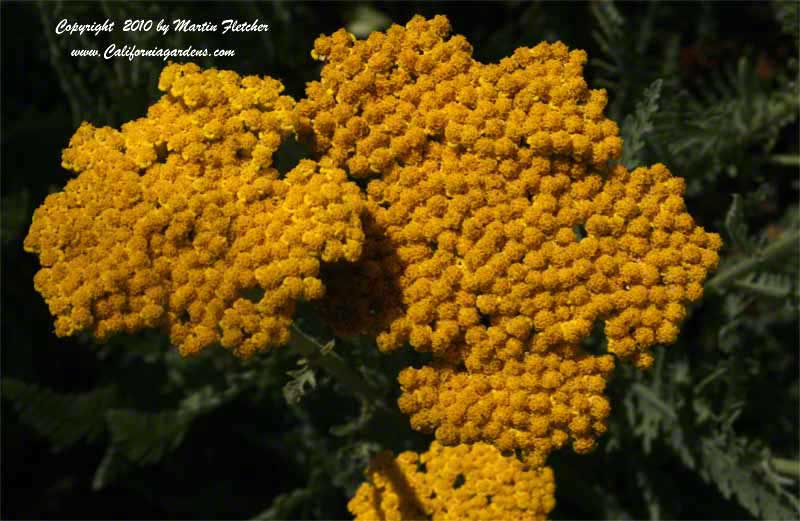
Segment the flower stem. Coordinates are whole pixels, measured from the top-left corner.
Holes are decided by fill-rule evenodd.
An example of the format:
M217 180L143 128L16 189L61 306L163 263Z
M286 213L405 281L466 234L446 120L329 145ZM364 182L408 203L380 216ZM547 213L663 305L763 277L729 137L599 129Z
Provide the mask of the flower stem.
M292 333L288 345L308 360L310 364L328 373L338 382L344 386L354 395L361 399L368 401L373 401L377 394L365 380L345 363L342 358L332 351L328 351L314 339L293 324Z

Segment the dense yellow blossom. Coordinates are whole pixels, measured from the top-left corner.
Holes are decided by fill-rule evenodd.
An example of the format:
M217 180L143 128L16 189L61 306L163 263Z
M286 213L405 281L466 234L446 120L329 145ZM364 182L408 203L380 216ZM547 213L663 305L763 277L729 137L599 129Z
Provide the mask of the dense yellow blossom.
M527 520L543 520L555 506L553 471L548 467L529 467L513 457L505 457L493 446L481 443L448 447L433 442L429 450L421 455L411 451L403 452L396 459L387 451L375 456L366 473L370 481L362 484L347 506L357 520L405 520L420 519L445 520L495 520L504 519Z
M577 347L598 321L604 322L609 352L645 368L652 364L651 346L674 342L688 305L702 296L702 282L718 262L719 237L696 226L683 203L684 183L660 164L631 171L612 163L620 157L622 144L617 125L602 115L608 99L605 90L590 90L582 77L587 55L558 43L518 49L495 65L474 61L470 44L461 36L450 37L448 19L439 16L427 21L417 16L404 27L396 26L358 42L343 30L317 39L312 57L324 61L320 82L311 82L297 108L298 129L321 154L320 162L347 169L351 176L368 178L364 254L357 263L340 263L326 267L331 282L322 310L341 334L376 334L380 349L389 351L409 342L415 349L434 353L431 366L402 371L400 406L415 429L434 433L441 444L488 442L504 451L521 448L528 462L542 465L549 452L569 442L579 454L593 449L611 408L602 391L614 365L611 356L588 356Z
M380 454L368 468L368 479L348 505L358 519L543 519L554 506L552 470L543 466L550 452L569 443L578 454L593 450L611 409L603 391L615 365L612 355L587 355L578 345L602 322L611 354L645 368L652 364L651 346L675 342L688 304L702 297L704 278L717 266L720 237L696 225L684 206L684 182L661 164L629 170L616 163L623 149L617 124L604 117L606 91L589 89L582 75L587 53L554 42L521 49L492 65L473 60L471 46L441 15L429 20L416 16L404 27L395 25L360 42L343 30L317 39L311 57L324 62L320 80L307 84L306 98L295 104L277 80L174 64L163 70L158 88L167 93L142 118L115 129L81 125L63 155L63 166L79 175L37 210L24 248L39 255L42 266L34 281L55 316L59 336L89 330L102 340L115 332L163 326L184 355L218 342L242 356L286 341L297 299L315 300L340 335L373 334L384 352L407 344L434 355L430 365L401 371L399 406L417 430L435 433L436 440L427 453ZM308 141L320 157L303 161L283 178L272 166L272 154L291 131Z
M612 351L647 367L651 361L649 346L673 341L687 302L698 299L706 272L716 265L719 238L696 227L682 205L683 184L661 165L628 173L621 167L610 168L607 161L618 158L622 148L616 124L603 117L606 91L589 90L581 74L587 55L558 43L519 49L498 64L481 64L471 58L471 47L461 35L448 38L449 24L441 15L429 21L416 17L404 27L396 26L356 42L343 31L317 39L313 55L325 61L321 83L312 82L297 107L299 131L311 136L324 162L348 169L351 175L376 176L367 186L369 220L364 256L356 265L336 267L337 280L325 302L327 313L342 333L377 333L381 349L395 349L405 342L453 362L464 362L470 372L492 373L507 360L519 360L526 348L541 354L564 342L575 343L588 335L595 320L606 320ZM575 235L582 226L587 236Z
M543 465L548 454L553 450L560 448L571 438L574 450L581 454L595 448L595 437L606 432L606 419L610 411L609 402L603 394L607 379L614 367L613 357L581 354L575 347L565 346L555 353L545 355L527 354L522 362L510 361L499 371L490 375L460 371L448 364L436 364L419 369L407 368L401 372L398 379L403 393L399 401L400 409L411 417L411 427L427 432L435 432L437 440L446 445L465 443L488 442L505 452L522 449L526 462L536 466Z
M352 176L387 175L397 166L424 163L433 142L495 158L514 160L521 148L529 148L541 156L554 155L598 166L618 156L622 147L615 124L601 116L606 100L604 91L589 91L581 74L587 55L582 51L570 52L561 42L520 49L498 64L482 64L472 59L472 47L461 34L447 39L451 27L446 17L439 15L428 21L417 15L404 27L394 25L384 33L374 32L365 40L357 41L344 30L317 39L312 56L325 62L319 82L308 83L306 98L298 102L299 131L312 136L314 147L339 166L347 166Z
M593 215L585 224L588 237L596 241L599 253L591 258L597 269L585 283L592 294L604 294L608 307L597 311L605 318L605 332L608 339L608 350L623 358L633 358L642 368L652 364L652 356L646 349L652 345L673 343L677 338L680 323L686 315L686 306L702 297L704 281L709 271L716 269L721 241L719 235L706 232L696 225L686 210L683 195L685 186L682 178L673 177L664 165L657 164L649 168L638 168L631 172L622 167L615 168L594 201Z
M191 64L167 66L161 74L159 88L167 93L149 109L147 117L123 125L121 130L81 125L63 154L63 166L78 174L61 192L50 195L36 212L24 248L39 255L42 268L35 277L35 288L43 295L56 319L56 333L62 336L89 329L101 340L116 332L161 326L168 329L172 341L186 355L218 342L242 356L286 341L296 299L319 299L325 292L318 275L321 262L354 261L361 255L363 236L359 217L363 205L358 186L346 180L345 171L304 160L283 179L271 165L272 155L292 128L294 100L280 94L284 86L272 78L241 77L230 71L205 70Z

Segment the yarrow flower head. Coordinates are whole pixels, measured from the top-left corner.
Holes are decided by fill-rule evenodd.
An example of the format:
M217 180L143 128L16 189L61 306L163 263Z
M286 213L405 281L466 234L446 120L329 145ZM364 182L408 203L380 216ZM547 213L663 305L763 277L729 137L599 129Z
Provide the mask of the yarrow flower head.
M370 482L362 485L347 506L357 521L377 519L396 520L429 518L433 520L458 519L470 520L493 519L543 520L555 505L554 493L555 487L553 472L549 467L529 467L513 457L504 456L492 445L481 443L448 447L433 441L428 451L422 454L407 451L394 458L389 451L380 453L374 458L366 473Z
M519 49L496 64L481 64L472 58L472 48L463 36L451 36L448 20L440 15L428 21L420 17L358 42L343 30L317 39L312 56L324 62L320 82L312 82L296 108L298 129L321 153L320 163L347 169L352 176L368 178L365 253L357 263L331 265L329 291L322 308L341 334L375 333L381 350L393 350L409 342L416 350L433 352L433 366L402 373L400 407L411 415L413 427L434 433L445 444L486 440L507 449L524 448L537 460L572 436L576 451L591 449L609 411L602 386L613 365L609 357L588 357L577 347L598 320L604 323L609 352L646 368L652 363L651 346L674 342L687 304L700 298L704 278L718 263L719 236L697 227L682 202L684 183L659 164L630 172L616 163L623 149L617 125L602 115L608 99L605 90L590 90L582 76L587 54L557 43ZM538 393L554 399L541 407L529 399ZM591 379L591 391L572 381L578 375ZM509 384L505 378L527 376L527 383ZM549 371L519 369L553 363ZM587 374L574 369L580 363L595 367ZM515 405L505 402L516 394Z
M171 63L162 73L158 87L166 94L141 118L116 129L81 125L63 154L63 166L79 175L37 209L24 247L42 262L34 282L55 317L58 336L90 330L100 341L117 332L161 326L184 355L218 343L243 357L287 341L297 300L314 300L339 335L372 334L383 352L406 345L433 354L432 363L400 372L400 409L410 416L411 427L437 436L428 453L379 454L349 507L357 519L544 518L554 506L552 470L544 466L550 452L569 443L577 453L590 452L605 429L611 406L603 391L618 359L646 368L653 363L652 346L675 342L688 304L702 297L704 278L717 266L721 237L696 225L684 206L684 182L661 164L629 170L617 163L623 149L617 124L605 117L606 91L589 89L582 75L587 53L554 42L520 49L494 65L477 62L465 37L451 35L446 17L417 18L359 41L343 30L317 39L311 57L324 62L320 80L307 84L306 97L295 104L277 80ZM272 165L272 156L290 132L309 142L318 154L316 161L304 160L283 177ZM604 325L609 354L587 354L580 346L598 322Z
M36 212L24 246L39 255L42 268L35 277L35 288L42 293L56 319L56 334L63 336L87 329L103 340L113 333L163 326L184 355L218 342L242 356L287 341L295 300L321 298L325 290L318 276L321 262L354 261L361 255L363 236L359 217L363 201L357 186L347 181L345 171L304 160L282 180L272 165L272 155L292 128L294 100L280 94L284 87L274 78L241 77L230 71L205 70L190 64L167 66L161 74L159 88L167 93L140 119L123 125L121 130L81 125L63 154L63 166L79 174L61 192L50 195Z
M621 167L609 168L607 161L618 158L622 148L616 124L603 117L606 92L589 90L581 74L587 55L558 43L519 49L498 64L482 65L471 58L471 47L461 35L446 39L450 25L443 16L427 21L417 16L404 28L398 26L355 42L342 31L316 41L314 55L325 61L321 82L308 84L307 97L298 104L300 130L312 135L324 161L349 169L352 175L378 176L368 184L368 210L376 225L368 229L365 259L348 269L356 274L326 301L345 320L344 331L380 329L379 346L392 350L407 340L418 349L465 361L471 371L491 371L529 349L539 352L586 337L594 320L607 319L613 351L649 365L648 346L672 341L685 304L700 297L700 282L715 264L719 238L696 227L681 203L683 184L661 165L629 174ZM631 308L650 309L645 323L630 314ZM352 299L353 286L360 288L362 299ZM587 237L575 237L578 227L585 227ZM389 294L375 295L374 287L389 289Z

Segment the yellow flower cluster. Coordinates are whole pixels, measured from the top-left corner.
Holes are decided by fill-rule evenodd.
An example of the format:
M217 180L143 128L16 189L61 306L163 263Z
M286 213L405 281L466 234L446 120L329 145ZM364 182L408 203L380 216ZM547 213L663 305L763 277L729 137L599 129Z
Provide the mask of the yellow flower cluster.
M604 323L609 352L644 369L652 364L651 346L674 342L689 303L701 298L706 275L717 266L720 237L695 225L683 202L684 183L660 164L631 171L615 163L623 149L617 125L605 117L606 91L589 89L582 75L587 53L557 43L519 49L496 64L477 63L464 36L450 36L450 23L442 15L429 20L416 16L404 27L395 25L360 42L343 30L317 39L311 56L324 62L320 81L307 84L306 98L295 104L277 80L171 63L162 73L158 87L166 93L142 118L115 129L81 125L64 152L62 166L79 174L37 210L24 248L39 255L42 267L34 282L55 316L59 336L89 330L102 340L115 332L162 326L184 355L218 343L242 356L286 342L297 299L314 300L340 335L372 334L385 352L407 344L434 355L430 366L402 370L400 406L415 429L435 433L437 440L425 454L379 455L349 506L358 519L544 518L554 506L552 470L543 466L549 453L569 442L578 454L593 449L611 410L604 391L615 357L588 355L579 346L598 321ZM272 155L291 131L309 141L319 155L318 161L303 160L283 178L272 166ZM524 461L505 454L520 450ZM364 191L347 177L361 178Z
M286 341L296 299L320 299L325 292L319 277L320 261L356 260L361 254L363 235L359 215L364 207L360 190L341 169L321 166L304 160L282 180L272 165L272 155L292 128L294 100L280 94L284 87L274 78L242 77L230 71L205 70L192 64L167 66L161 74L159 88L167 93L149 109L147 117L123 125L120 131L82 124L63 153L63 166L79 174L62 192L51 194L35 213L24 248L39 255L42 266L34 281L56 318L56 333L62 336L89 329L101 340L114 333L163 326L184 355L218 342L242 356Z
M649 168L638 168L631 172L620 166L616 167L605 181L602 191L594 198L592 215L585 223L588 239L597 245L597 252L590 257L595 269L584 282L591 295L603 295L594 309L591 304L579 311L578 318L592 320L599 315L605 317L605 332L608 339L608 350L622 358L633 358L639 366L645 368L652 364L652 356L647 349L654 344L671 344L677 339L680 323L686 315L686 305L701 298L703 294L703 282L719 261L718 251L722 244L719 234L706 232L696 225L686 210L683 195L685 187L683 178L673 177L664 165L657 164Z
M523 520L543 520L555 505L555 487L553 473L549 467L530 468L513 457L505 457L493 446L481 443L448 447L433 442L429 450L421 455L410 451L401 453L396 459L388 452L382 452L374 458L366 473L370 482L362 484L347 506L357 520L397 520L418 519L447 520L451 519L478 520L516 519Z
M531 148L537 155L554 155L599 166L620 154L621 145L616 124L601 117L606 95L601 91L589 91L581 74L587 55L582 51L569 52L564 44L541 44L533 49L521 48L498 64L482 64L472 59L472 47L462 35L446 39L451 27L446 17L439 15L428 21L417 15L404 28L394 24L386 33L374 32L364 41L356 41L344 30L317 39L312 56L325 62L319 82L311 82L297 108L300 115L298 131L313 136L313 145L331 161L347 168L353 176L386 175L396 166L424 163L434 142L489 157L513 160L521 148Z
M471 59L471 46L460 35L445 40L450 25L443 16L427 21L416 16L405 28L396 26L356 43L343 31L316 40L314 55L325 60L321 83L311 83L298 107L300 131L312 136L326 163L348 168L352 175L380 174L367 187L369 217L365 255L357 264L336 270L340 282L330 290L325 306L341 332L377 332L380 348L390 351L408 341L413 346L454 362L464 362L471 372L494 373L506 360L518 360L529 347L540 354L562 343L574 343L587 336L595 319L607 319L614 352L635 359L640 366L650 365L649 346L672 341L686 303L700 296L699 283L716 263L719 238L696 227L682 205L682 184L660 165L628 174L621 166L610 171L607 160L619 158L621 145L616 124L603 117L606 91L589 91L581 75L586 53L568 50L561 42L520 49L498 64L483 65ZM632 316L631 306L642 307L642 317ZM575 230L585 226L587 237L579 239Z
M415 349L434 353L432 366L402 372L400 406L418 430L433 432L443 445L488 441L503 450L522 449L531 462L540 464L551 450L571 439L574 450L584 453L595 446L595 437L605 431L609 405L602 393L614 359L584 355L577 347L597 321L604 321L610 352L643 368L652 364L651 346L674 342L687 304L702 296L702 281L718 261L719 237L696 226L682 202L684 183L659 164L631 172L610 162L619 158L622 144L616 124L603 116L607 92L588 88L582 75L587 55L558 43L519 49L495 65L474 61L470 44L461 36L449 37L448 19L439 16L427 21L420 17L358 42L343 30L317 39L312 56L324 62L320 81L308 84L306 98L297 104L298 133L307 137L321 155L320 163L348 169L350 175L368 178L364 254L357 263L329 266L332 283L321 306L340 334L376 334L380 349L389 351L409 342Z
M606 432L606 419L610 412L610 404L603 394L607 379L614 367L613 356L582 355L577 348L565 347L558 352L545 355L527 354L522 362L510 361L499 371L490 375L460 371L448 364L437 364L419 369L407 368L401 372L398 379L403 393L399 400L399 408L411 417L411 424L414 429L435 433L437 440L446 445L465 443L488 442L505 452L521 449L525 461L534 466L542 466L550 452L563 446L571 436L574 451L585 454L596 446L595 437Z

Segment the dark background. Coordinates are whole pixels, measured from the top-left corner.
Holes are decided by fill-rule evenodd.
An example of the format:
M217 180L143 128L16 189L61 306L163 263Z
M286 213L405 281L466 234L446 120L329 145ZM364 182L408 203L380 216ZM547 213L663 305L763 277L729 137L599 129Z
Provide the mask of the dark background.
M48 193L61 189L69 176L60 166L60 153L81 121L114 126L143 115L157 96L157 77L164 63L154 58L122 59L69 58L69 49L131 43L141 46L231 48L237 56L199 62L203 65L280 78L293 97L302 98L305 82L318 78L320 65L308 55L317 35L348 27L354 32L385 29L387 21L403 24L414 15L447 14L455 32L466 35L480 61L495 61L519 47L557 39L613 63L597 39L603 28L587 3L509 1L488 3L119 3L2 3L2 375L69 397L111 385L116 393L114 407L154 413L176 407L188 389L201 389L207 379L218 393L241 367L226 352L183 363L172 356L163 338L151 333L97 347L88 337L55 338L50 314L31 283L39 262L21 249L31 214ZM412 433L406 422L378 415L347 436L329 436L328 429L358 415L358 403L324 377L299 405L287 406L281 390L297 360L286 353L269 353L256 365L259 381L248 391L194 419L180 442L152 464L137 464L96 491L91 486L109 445L110 432L100 432L54 452L44 402L2 400L2 518L246 518L259 514L281 496L277 517L345 518L347 495L357 482L367 455L379 448L423 448L429 439ZM664 372L642 378L623 371L612 387L614 415L623 418L601 443L610 445L589 456L553 455L559 492L556 518L601 518L611 516L697 518L753 518L735 485L727 495L702 449L715 436L739 436L729 443L741 448L751 489L762 486L780 496L749 455L798 461L798 387L796 289L790 292L769 298L755 297L735 320L727 310L738 295L731 289L708 295L685 322L679 343L666 350ZM591 60L585 74L590 86L608 86L612 101L608 112L620 125L653 80L664 78L662 111L678 115L666 119L643 152L644 160L664 162L688 181L687 204L697 222L727 239L723 257L732 263L747 253L732 247L723 225L734 192L742 195L750 235L791 233L798 194L797 167L768 159L797 153L797 113L785 112L743 131L741 140L703 152L697 144L677 151L664 136L693 133L691 99L712 106L721 95L714 82L731 87L727 72L745 60L758 89L772 100L782 77L795 75L790 61L798 54L793 38L783 32L774 4L755 2L694 2L690 3L621 3L616 6L625 21L612 54L621 58L611 72ZM666 421L652 433L635 432L624 417L646 418L650 407L625 400L630 385L659 386L660 377L675 389L668 397L688 438L677 443L706 463L687 464L675 442L662 440L678 428ZM271 25L268 33L232 34L127 34L120 31L124 18L263 21ZM386 404L393 401L395 370L417 356L406 352L389 358L354 350L369 346L366 340L343 355L385 390ZM718 413L733 394L745 402L735 422L699 420L693 390L717 366L734 368L706 389L702 402ZM62 18L84 23L112 18L117 24L111 36L54 35L54 23ZM797 480L789 473L777 482L790 494L796 494ZM779 260L794 278L795 255ZM732 323L737 337L723 339L719 332ZM296 146L283 152L287 163L299 153ZM39 416L38 427L24 417L24 410ZM731 95L731 102L748 102L739 90ZM655 437L654 448L646 448L645 437ZM308 327L314 329L313 312L308 312ZM644 45L635 40L648 30ZM52 424L63 420L54 410Z

